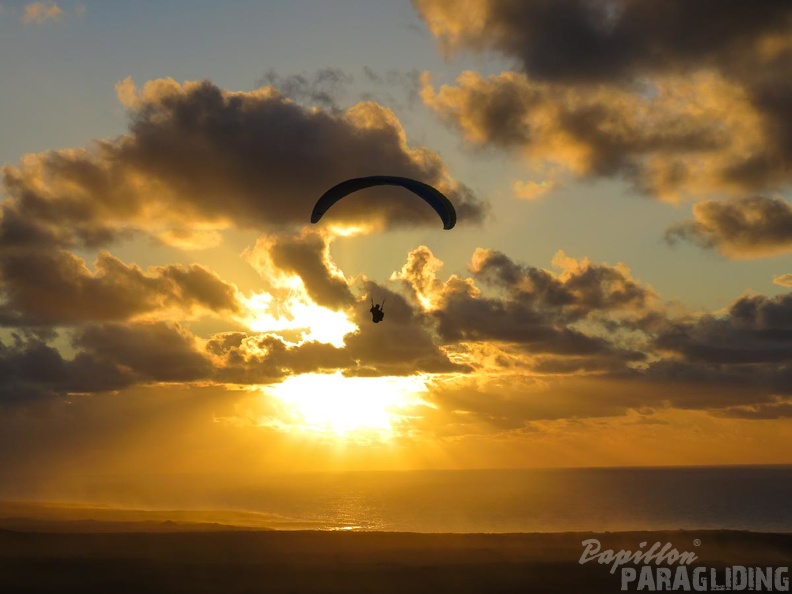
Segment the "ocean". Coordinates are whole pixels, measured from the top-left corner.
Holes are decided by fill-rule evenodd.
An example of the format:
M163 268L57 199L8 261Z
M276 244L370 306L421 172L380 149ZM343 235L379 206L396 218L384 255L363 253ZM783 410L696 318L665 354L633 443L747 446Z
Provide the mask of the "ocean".
M725 529L782 532L792 532L792 466L635 468L508 470L438 470L395 472L359 472L281 476L218 495L223 503L237 509L274 514L289 522L325 529L341 529L422 532L548 532L689 529Z
M211 509L255 512L267 516L274 528L299 529L480 533L709 529L792 532L792 466L743 466L731 467L621 468L498 470L444 470L294 474L232 480L185 477L159 477L131 487L123 478L105 479L73 490L68 500L150 509Z

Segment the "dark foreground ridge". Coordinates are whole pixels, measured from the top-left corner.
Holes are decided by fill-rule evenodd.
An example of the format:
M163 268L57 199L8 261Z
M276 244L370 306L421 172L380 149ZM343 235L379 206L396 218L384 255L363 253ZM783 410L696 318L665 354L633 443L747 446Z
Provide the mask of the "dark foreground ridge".
M723 531L526 534L430 534L367 532L262 531L160 532L36 532L0 529L0 592L29 593L241 593L472 593L525 592L546 593L608 593L620 591L619 571L611 575L609 566L591 562L581 565L582 541L593 537L601 541L602 549L636 550L641 542L671 543L676 549L695 551L699 564L711 566L790 565L792 554L792 535Z

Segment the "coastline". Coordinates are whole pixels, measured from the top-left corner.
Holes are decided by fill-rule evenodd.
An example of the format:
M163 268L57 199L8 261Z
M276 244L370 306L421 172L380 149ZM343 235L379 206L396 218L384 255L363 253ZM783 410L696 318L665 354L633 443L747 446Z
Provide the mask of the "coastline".
M144 530L139 526L127 531L96 530L47 532L39 525L32 530L0 528L0 592L98 592L274 592L375 592L620 592L620 572L611 573L609 565L596 562L580 563L584 540L599 539L603 549L634 550L642 542L670 543L679 550L695 550L699 563L709 567L789 565L792 554L792 535L728 530L479 534L277 530L182 527L174 523L165 530Z
M792 533L733 530L661 530L486 533L395 532L334 529L306 529L306 522L250 511L125 509L78 503L0 502L0 592L42 593L241 592L293 593L406 592L579 592L592 593L620 591L621 568L613 568L612 557L615 552L641 553L641 563L626 562L621 567L675 567L666 559L646 558L646 553L668 550L696 556L695 564L711 568L788 566L792 557Z

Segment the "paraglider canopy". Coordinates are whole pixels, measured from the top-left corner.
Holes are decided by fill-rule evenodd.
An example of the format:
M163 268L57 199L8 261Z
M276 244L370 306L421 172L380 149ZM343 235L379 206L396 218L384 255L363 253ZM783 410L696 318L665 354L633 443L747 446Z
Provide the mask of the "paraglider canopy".
M316 224L331 206L349 194L370 187L383 185L400 186L408 189L428 203L440 217L444 225L444 229L449 230L455 226L456 220L456 212L451 202L440 191L425 183L409 178L394 176L383 176L379 175L349 179L340 183L326 191L319 199L315 205L311 217L311 222Z

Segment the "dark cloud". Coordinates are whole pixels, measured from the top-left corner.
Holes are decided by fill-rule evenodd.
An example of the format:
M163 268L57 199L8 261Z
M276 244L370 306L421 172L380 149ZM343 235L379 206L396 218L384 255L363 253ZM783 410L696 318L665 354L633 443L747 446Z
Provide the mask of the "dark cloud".
M202 380L211 378L213 369L210 361L196 343L195 337L179 326L160 322L154 323L114 324L91 325L81 330L73 339L73 344L96 359L128 370L135 375L138 382L188 382Z
M475 297L467 293L454 291L446 294L441 308L433 313L438 321L438 331L444 340L454 342L466 340L481 341L498 341L519 343L532 352L541 353L555 353L575 355L596 354L608 348L608 344L605 340L588 336L579 331L554 324L539 312L527 305L493 298Z
M326 109L337 110L339 101L348 85L353 82L354 77L340 69L328 67L309 74L305 73L283 76L273 69L266 72L257 82L257 86L272 86L278 89L284 96L300 103L312 104Z
M436 343L432 333L430 322L401 295L368 280L364 286L365 295L375 297L377 302L385 301L386 324L372 324L365 296L354 311L354 320L361 330L346 337L345 341L352 357L359 364L346 372L352 375L411 375L417 373L465 373L471 369L466 365L454 363Z
M295 346L282 337L257 335L211 338L206 345L177 324L141 320L184 320L205 316L242 316L249 313L236 287L202 266L171 265L142 268L101 250L91 266L83 254L122 239L147 235L163 243L187 249L217 245L220 231L229 228L277 229L261 248L272 266L262 272L276 302L288 290L278 286L278 278L295 274L302 279L308 301L344 312L360 305L328 254L328 233L290 235L282 229L306 225L314 202L326 188L347 177L385 172L419 178L440 187L456 203L460 221L480 222L485 208L467 187L453 182L436 152L409 147L399 121L391 111L368 101L345 110L311 108L299 105L270 87L247 93L226 92L207 82L180 85L171 80L152 81L139 91L127 80L118 85L118 93L132 113L129 133L114 140L96 142L90 149L53 151L24 157L18 167L3 167L3 202L0 206L0 325L25 331L28 338L23 346L3 347L3 399L15 401L80 392L106 391L149 382L268 383L299 372L344 370L375 375L466 369L452 364L416 319L399 328L393 344L365 327L342 348L312 341ZM332 214L333 222L389 226L437 224L432 212L385 190L377 201L368 196L354 197ZM306 83L281 81L295 97L346 84L343 74L329 69ZM68 327L75 355L66 360L57 348L57 328ZM389 316L399 318L399 301L394 297ZM29 361L37 361L45 370L36 378ZM316 103L330 98L315 95Z
M603 264L594 264L587 260L580 262L560 254L557 258L558 263L567 267L563 274L559 276L545 270L530 266L519 265L500 251L479 249L474 253L470 269L476 278L486 283L504 288L515 301L542 308L557 308L563 319L572 320L583 318L597 312L608 314L623 310L640 312L646 308L650 299L654 297L653 293L634 280L624 265L613 267Z
M353 303L355 299L346 281L331 261L329 253L329 243L326 237L315 233L302 233L298 235L272 235L260 238L250 255L256 266L266 276L272 277L276 272L294 274L301 278L307 293L315 303L333 309L340 309Z
M463 372L468 369L464 366L454 365L438 347L430 330L431 322L400 294L365 279L359 286L361 297L355 297L348 284L336 269L330 257L328 238L314 233L303 232L298 235L281 235L262 238L249 254L249 258L265 279L275 279L272 294L281 294L278 277L284 273L295 274L300 277L308 295L315 303L333 309L345 311L358 330L345 335L343 354L332 359L336 367L351 375L410 375L422 372ZM370 300L386 301L387 326L372 325L369 309ZM288 349L289 356L301 357L307 352L302 344L298 349ZM291 289L286 289L285 298L291 297Z
M300 339L301 331L217 333L204 342L177 323L134 321L136 314L163 312L174 306L182 316L191 303L219 311L240 313L235 291L203 268L180 266L151 267L147 272L102 253L92 273L81 259L63 250L30 252L44 262L47 256L57 256L42 274L35 261L18 262L19 275L6 277L6 285L25 289L13 294L5 313L18 315L7 322L50 324L42 328L34 326L11 347L3 347L0 368L5 374L1 389L5 402L25 403L78 392L104 392L137 385L163 382L254 385L275 383L293 375L342 371L347 375L374 376L426 373L466 373L472 369L468 365L455 363L437 343L428 320L397 293L367 281L360 286L363 296L355 298L344 280L330 273L334 266L329 257L327 237L305 232L295 236L281 235L261 240L253 252L267 281L273 283L271 299L285 298L279 315L288 315L294 287L280 290L278 275L296 275L302 279L307 295L317 303L345 311L359 328L347 334L341 346ZM59 339L51 324L75 326L68 333L75 355L66 360L57 348L47 343ZM368 311L368 295L386 300L387 326L372 325ZM49 279L49 291L38 292L41 285L23 283L25 272L33 279ZM54 294L65 300L60 304Z
M448 292L441 308L433 312L440 338L446 343L475 342L489 345L506 343L512 346L514 352L531 356L522 362L522 372L548 375L596 372L614 372L624 369L626 365L644 359L645 354L619 345L619 341L614 337L597 336L558 321L558 313L551 310L538 310L525 304L508 300L477 296L462 292Z
M408 94L417 94L419 87L419 82L420 74L418 70L405 71L390 69L383 72L379 72L368 66L363 66L363 75L365 80L378 85L401 86L408 88Z
M419 426L429 432L464 434L500 432L528 428L533 421L569 419L589 419L623 416L632 412L648 413L652 411L674 409L705 411L715 416L731 416L747 419L782 418L788 411L788 400L777 397L780 393L769 379L774 374L764 367L740 369L667 361L628 370L622 365L597 367L595 374L585 365L573 371L575 358L560 357L556 360L565 367L561 369L524 367L509 374L502 369L434 383L426 398L431 407L421 411Z
M779 398L771 402L753 405L729 407L714 413L720 416L730 418L757 420L767 420L792 418L792 402L785 400Z
M364 302L359 302L356 307L359 329L345 336L343 346L339 347L314 341L291 345L279 337L271 334L238 332L215 335L207 342L207 351L216 357L216 381L243 384L265 384L283 380L288 376L306 373L326 373L340 371L349 376L407 376L422 373L465 373L471 370L468 366L454 363L434 342L431 335L401 297L380 287L377 294L387 294L386 315L389 331L372 323Z
M652 355L649 365L613 374L640 389L663 388L668 403L678 407L715 410L727 407L762 407L780 395L792 395L792 296L788 294L774 297L746 296L735 301L723 315L707 315L677 319L656 320L646 332L650 340L646 350Z
M748 258L783 253L792 250L792 205L780 199L757 196L720 202L716 201L702 202L694 206L694 218L677 224L668 229L666 233L667 240L672 243L680 239L694 242L702 247L716 249L725 256L736 258Z
M413 0L416 8L446 49L492 50L514 61L517 70L486 79L469 72L459 78L457 87L442 87L437 93L427 83L422 94L425 102L460 130L472 144L517 150L531 160L559 163L579 176L625 177L646 193L668 199L726 191L735 194L779 188L792 182L792 117L787 107L792 101L792 7L783 0L769 0L748 6L739 0L688 2L684 0L631 1L539 0L471 0L462 11L450 0Z
M493 344L507 343L530 355L557 355L522 364L551 373L560 373L565 369L571 372L598 368L604 370L643 358L642 354L618 346L608 338L588 333L570 325L595 312L607 316L616 314L620 311L643 311L649 292L631 279L626 269L575 261L562 255L557 260L568 268L560 276L532 267L517 264L504 254L496 251L479 249L474 253L470 267L475 279L504 290L504 295L484 295L473 279L463 279L453 276L445 282L440 282L436 275L442 263L434 257L428 248L421 246L409 254L407 263L396 276L411 292L413 297L426 311L425 316L435 323L439 338L446 344L469 342Z
M471 370L467 365L454 363L436 342L429 321L412 307L402 295L366 280L360 287L364 295L345 306L345 310L358 328L346 334L340 347L312 340L290 345L283 337L273 333L230 332L213 335L207 343L206 350L215 360L217 381L244 384L271 383L295 374L342 371L347 376L407 376L422 373L465 373ZM371 322L368 303L375 295L378 302L385 301L386 324L376 325Z
M147 324L113 324L88 326L72 337L73 344L78 350L72 359L65 359L58 349L38 339L23 339L17 336L11 345L0 343L0 404L26 405L70 394L108 392L150 382L188 382L211 378L213 372L209 360L196 346L194 337L179 327L160 323Z
M28 325L60 325L96 321L124 320L144 314L159 313L173 308L188 316L194 311L232 313L240 310L235 287L199 265L184 266L180 265L155 266L146 271L133 264L127 265L106 252L100 252L91 271L82 258L63 250L0 248L0 324L17 326Z
M206 350L216 357L216 381L243 385L276 383L296 373L303 373L333 371L353 363L347 352L331 345L315 342L307 342L297 346L289 346L278 337L273 335L238 332L216 334L207 342Z
M66 364L58 351L38 340L23 341L18 338L13 345L7 346L0 342L0 396L0 403L16 400L31 400L48 395L67 382Z
M762 363L783 364L792 360L792 293L774 297L752 296L742 297L733 303L725 316L706 315L689 321L672 322L656 336L655 343L659 349L681 355L687 361L714 364L751 364Z
M128 79L119 85L119 94L131 110L130 133L112 141L98 142L94 149L52 151L26 157L19 167L3 167L5 198L0 226L0 246L55 244L63 247L104 245L121 234L145 232L165 240L189 226L257 228L307 224L314 202L326 189L348 177L386 173L417 178L442 188L457 205L460 219L472 222L482 220L482 205L467 188L452 181L440 157L430 150L408 148L400 122L390 110L368 101L337 113L303 107L269 87L250 92L227 92L208 82L179 84L169 79L149 82L139 93ZM390 225L434 223L431 214L392 194L382 193L382 200L355 200L333 215L335 221Z
M773 401L780 395L790 395L792 386L792 368L779 362L759 363L711 363L699 360L686 360L678 354L675 358L666 353L664 358L654 361L642 368L614 373L607 378L631 390L644 405L665 408L669 407L687 410L702 410L719 416L724 408L741 407L761 407Z
M412 299L422 307L425 316L434 323L439 338L455 361L466 362L481 372L518 381L521 376L557 381L561 378L587 378L591 385L577 387L597 395L599 411L624 411L641 405L711 410L734 406L758 406L792 390L792 301L789 295L775 297L745 296L735 301L725 315L673 315L657 304L653 293L636 282L625 267L578 261L559 255L554 262L564 270L559 275L516 262L501 252L478 249L469 266L475 277L466 280L453 276L443 282L436 277L442 264L424 246L412 252L397 277L409 289ZM613 398L599 394L603 390L613 391ZM486 287L500 292L484 293Z
M438 331L445 340L493 340L534 344L539 352L566 352L570 354L592 353L605 348L606 341L585 334L567 325L599 313L607 317L623 312L632 315L645 314L653 294L634 280L623 265L612 267L605 264L596 265L586 260L578 261L559 253L555 262L565 270L560 275L530 266L518 264L501 252L479 248L473 255L470 266L473 279L463 279L453 276L443 283L436 277L441 264L424 245L410 252L406 264L396 276L438 323ZM484 295L474 281L503 291L503 295Z
M135 383L133 374L106 360L100 360L87 353L78 353L72 360L64 359L59 350L36 338L24 339L17 335L10 345L0 341L0 405L27 405L71 393L102 392L120 389Z
M101 161L113 158L111 148L102 144L93 158L87 151L50 151L37 156L26 156L20 168L5 165L2 169L2 179L5 199L0 210L0 248L100 247L118 239L132 237L136 227L123 220L124 215L132 218L142 207L142 199L123 185L123 179L108 174L101 165ZM113 177L117 178L118 184L113 183Z
M337 68L324 68L308 73L284 75L274 70L267 71L256 83L260 86L266 85L274 87L286 97L304 105L310 105L339 113L343 104L359 101L371 101L400 110L407 110L413 107L419 102L420 74L417 70L406 71L395 69L380 71L364 65L359 76Z
M646 354L632 350L615 348L611 346L610 348L601 348L601 352L589 353L579 356L568 353L561 355L546 355L535 357L526 365L526 369L534 373L542 375L578 375L600 373L621 373L627 364L640 362L646 359Z
M420 103L420 72L416 70L405 71L393 69L382 71L377 71L365 65L363 71L363 80L372 85L374 89L363 94L363 98L394 106L395 109L408 110L413 108Z
M785 0L765 0L749 5L739 0L703 0L693 3L683 0L653 0L642 2L627 0L605 0L598 2L583 0L482 0L467 2L464 11L452 0L413 0L414 5L434 33L449 48L492 49L517 60L524 72L538 79L571 82L613 82L669 70L686 71L707 67L730 70L745 60L745 55L757 51L757 45L766 39L786 34L792 25L792 10Z
M742 191L775 184L786 176L780 163L776 178L750 181L733 173L748 157L767 152L769 146L754 109L745 103L740 91L721 80L703 75L689 78L664 79L638 90L602 86L592 89L531 80L520 74L508 72L486 78L469 71L458 78L457 87L443 86L437 91L427 83L423 90L423 101L451 125L460 130L467 141L476 147L495 147L517 152L535 163L559 164L579 177L619 177L629 180L639 191L674 201L682 195L711 193L715 191ZM682 97L703 103L702 110L684 109Z
M449 432L524 431L535 420L613 416L637 409L675 407L751 419L785 415L785 406L772 404L792 393L792 302L791 296L743 296L720 315L671 314L656 303L654 294L634 279L623 265L612 266L556 255L556 273L523 264L498 251L477 249L470 263L471 278L438 278L442 263L423 245L409 254L404 267L391 279L402 291L364 280L353 290L344 282L335 283L326 238L306 232L293 236L273 236L252 251L268 259L262 269L271 280L282 274L299 275L312 298L345 313L359 327L337 345L292 337L288 332L223 332L202 340L177 324L161 322L82 323L68 333L75 355L66 360L56 347L59 336L17 336L10 345L0 347L0 394L5 404L33 403L75 393L104 392L153 383L267 385L304 373L336 373L369 377L441 374L427 396L427 410L415 411L429 431L432 423L443 423ZM118 280L145 277L205 295L206 270L193 277L187 267L161 267L144 272L114 261L102 270L118 266ZM372 325L368 311L370 298L385 302L386 322Z

